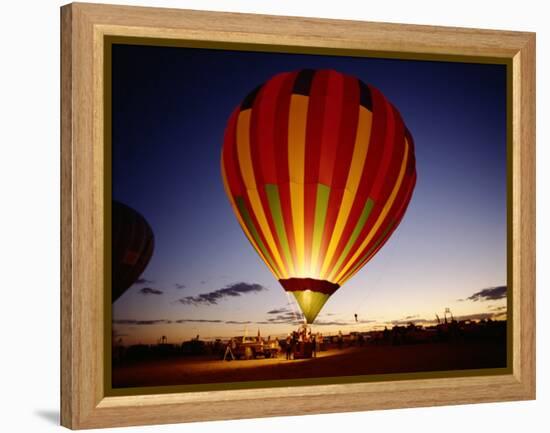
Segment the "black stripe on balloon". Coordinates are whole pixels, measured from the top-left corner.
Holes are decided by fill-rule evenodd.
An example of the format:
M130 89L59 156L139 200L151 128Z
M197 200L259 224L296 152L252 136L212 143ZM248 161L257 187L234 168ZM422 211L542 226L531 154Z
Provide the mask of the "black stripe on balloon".
M292 92L294 94L298 94L308 96L310 92L312 82L315 71L311 69L304 69L299 72L295 80Z
M242 111L247 110L245 109L250 109L253 105L257 95L261 88L262 88L263 84L258 86L245 97L241 104L240 109Z
M372 100L371 93L369 88L366 84L359 80L360 96L360 105L361 105L371 111L372 111Z

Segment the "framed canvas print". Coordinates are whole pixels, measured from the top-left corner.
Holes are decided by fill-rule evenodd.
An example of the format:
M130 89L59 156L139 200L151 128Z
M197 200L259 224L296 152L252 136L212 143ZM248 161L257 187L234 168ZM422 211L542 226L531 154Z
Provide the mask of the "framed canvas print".
M71 3L61 8L62 88L61 158L62 162L62 395L62 423L70 429L526 399L535 399L535 139L535 35L526 33Z

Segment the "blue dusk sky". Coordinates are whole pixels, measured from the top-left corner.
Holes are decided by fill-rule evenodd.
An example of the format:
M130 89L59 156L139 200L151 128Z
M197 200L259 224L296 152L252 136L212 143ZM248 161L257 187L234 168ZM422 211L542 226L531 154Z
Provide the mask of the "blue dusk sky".
M154 342L163 334L174 343L198 334L203 338L225 337L260 330L265 335L283 335L295 327L288 319L296 317L298 310L248 242L240 228L224 192L220 169L220 154L227 117L249 91L279 72L308 68L329 68L350 74L378 88L398 108L415 141L418 182L405 217L389 241L367 265L330 298L313 326L325 333L377 328L408 320L429 324L449 306L455 316L486 317L505 314L506 258L506 67L501 65L248 52L149 46L114 45L112 60L112 126L112 197L136 209L147 219L155 235L155 251L140 283L133 285L113 306L114 329L127 342ZM234 288L241 296L219 296L215 304L203 303L196 305L177 301L187 297L216 292L224 288ZM154 290L141 292L145 286Z

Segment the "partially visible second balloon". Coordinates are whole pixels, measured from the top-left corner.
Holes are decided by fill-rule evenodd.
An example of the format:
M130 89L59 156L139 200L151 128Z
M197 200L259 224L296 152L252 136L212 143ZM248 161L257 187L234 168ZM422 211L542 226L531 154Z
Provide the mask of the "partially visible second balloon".
M124 204L117 201L112 201L112 254L112 302L114 302L131 286L136 282L147 266L153 253L154 247L154 236L151 228L143 216L135 210Z

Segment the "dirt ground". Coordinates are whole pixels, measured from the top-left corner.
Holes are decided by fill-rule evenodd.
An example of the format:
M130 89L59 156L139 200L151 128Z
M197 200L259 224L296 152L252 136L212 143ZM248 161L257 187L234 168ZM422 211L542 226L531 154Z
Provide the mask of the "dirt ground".
M232 361L201 357L180 357L158 360L151 360L116 366L112 372L113 388L144 386L159 386L269 380L381 374L457 370L506 367L506 348L504 344L485 342L470 343L441 343L395 346L378 346L350 347L339 350L333 349L319 353L317 358L286 361L283 353L277 359L264 359Z

